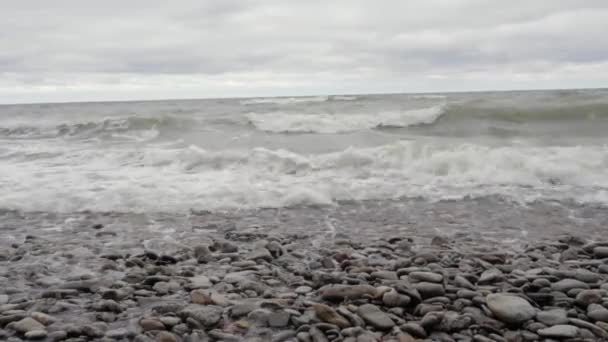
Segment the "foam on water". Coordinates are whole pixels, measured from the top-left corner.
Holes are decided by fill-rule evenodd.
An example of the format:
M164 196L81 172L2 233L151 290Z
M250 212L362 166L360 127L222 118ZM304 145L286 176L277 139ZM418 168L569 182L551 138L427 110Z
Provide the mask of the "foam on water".
M114 211L185 211L189 209L216 209L274 207L301 205L326 205L345 200L391 199L406 197L420 197L433 200L499 195L522 201L532 201L538 199L573 199L583 202L606 202L608 157L608 146L583 147L482 146L477 144L403 141L372 148L351 148L338 152L315 155L299 154L285 150L256 149L213 152L193 146L180 149L149 148L130 151L109 149L96 151L65 150L62 154L44 159L22 160L17 163L4 160L0 172L0 186L3 190L0 207L29 210L58 211L91 210Z
M406 127L415 125L428 124L432 123L436 120L444 113L445 109L444 104L425 108L406 110L399 112L390 111L386 112L372 112L365 114L356 114L346 115L321 113L323 114L297 114L280 112L260 113L251 113L246 116L256 128L263 131L279 133L338 133L383 127Z
M300 103L315 102L325 102L329 100L329 96L312 96L310 97L278 97L262 98L258 98L243 100L240 103L244 105L269 104L275 104L280 105Z

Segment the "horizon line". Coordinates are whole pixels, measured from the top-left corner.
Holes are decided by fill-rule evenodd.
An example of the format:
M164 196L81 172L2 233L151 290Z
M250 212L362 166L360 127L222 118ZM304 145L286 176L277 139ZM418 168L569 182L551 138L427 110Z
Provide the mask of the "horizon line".
M497 93L520 92L549 91L565 91L588 90L608 90L608 87L577 87L575 88L520 88L497 90L480 90L482 89L455 91L456 90L442 91L400 92L341 93L323 94L289 95L251 96L227 96L207 97L193 98L189 97L179 98L138 99L118 100L93 100L71 101L30 102L0 103L0 106L35 105L66 104L82 104L105 103L125 103L148 102L181 101L218 100L234 100L245 99L268 98L298 98L309 97L332 96L368 96L391 95L406 95L435 94L439 95L448 94L481 93Z

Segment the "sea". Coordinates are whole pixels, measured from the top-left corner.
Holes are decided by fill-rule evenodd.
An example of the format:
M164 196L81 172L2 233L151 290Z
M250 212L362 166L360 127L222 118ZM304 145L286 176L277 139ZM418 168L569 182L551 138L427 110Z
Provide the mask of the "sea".
M604 89L572 90L321 96L5 105L0 106L0 210L7 215L54 215L56 225L79 213L188 217L199 213L258 219L257 226L287 216L290 230L315 226L348 231L356 227L377 231L387 227L406 226L449 233L457 227L462 231L500 231L525 237L532 228L541 236L548 230L601 232L608 224L608 90Z

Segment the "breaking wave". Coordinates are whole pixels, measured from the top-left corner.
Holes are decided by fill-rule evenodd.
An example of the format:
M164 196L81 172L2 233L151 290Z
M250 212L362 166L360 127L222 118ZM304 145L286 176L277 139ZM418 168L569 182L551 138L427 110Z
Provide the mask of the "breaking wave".
M178 149L163 149L149 148L142 150L66 151L56 158L62 160L68 159L73 162L48 169L45 164L34 161L5 165L0 171L0 179L4 180L4 194L0 200L0 207L30 210L69 211L78 210L170 210L281 207L307 204L324 205L347 200L391 199L414 197L438 200L497 195L524 201L540 199L570 199L608 203L608 146L574 147L487 146L469 143L442 143L403 141L373 148L351 148L338 152L315 155L298 154L287 150L256 149L212 152L194 146Z

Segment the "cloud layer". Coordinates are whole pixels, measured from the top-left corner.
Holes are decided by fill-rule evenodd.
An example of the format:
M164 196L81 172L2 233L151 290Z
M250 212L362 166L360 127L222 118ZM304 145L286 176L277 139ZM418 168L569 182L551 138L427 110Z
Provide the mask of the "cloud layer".
M288 95L329 93L446 91L484 89L595 87L608 86L608 45L604 36L608 25L608 2L601 0L576 1L572 0L502 1L476 0L365 1L361 0L310 1L266 0L181 1L177 2L149 0L89 2L60 0L46 2L23 0L3 5L0 23L0 103L54 101Z

